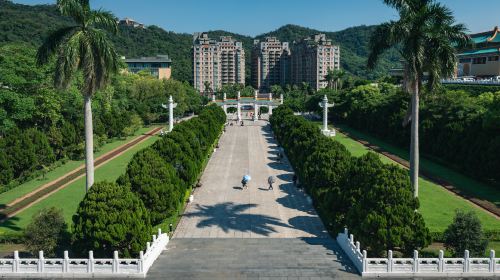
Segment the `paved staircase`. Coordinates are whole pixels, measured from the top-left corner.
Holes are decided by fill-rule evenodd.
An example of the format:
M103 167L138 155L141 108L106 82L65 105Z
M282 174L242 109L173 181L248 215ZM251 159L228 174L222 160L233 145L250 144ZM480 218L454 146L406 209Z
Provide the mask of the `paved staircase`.
M149 279L297 279L361 279L335 241L330 238L173 238L167 248L157 260L147 275Z

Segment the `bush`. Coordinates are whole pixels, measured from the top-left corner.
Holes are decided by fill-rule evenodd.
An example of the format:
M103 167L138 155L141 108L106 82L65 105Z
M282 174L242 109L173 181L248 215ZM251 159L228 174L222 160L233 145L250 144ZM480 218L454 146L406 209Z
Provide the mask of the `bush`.
M56 249L63 239L66 232L67 226L64 220L62 210L54 207L46 209L43 209L33 215L32 220L25 230L25 242L27 249L32 255L37 256L39 251L44 251L44 256L49 257L54 257L55 255Z
M421 215L414 210L419 208L418 199L414 198L408 175L406 171L397 166L383 164L375 154L370 153L355 159L342 144L323 135L317 125L307 121L302 117L294 116L293 111L286 106L281 106L274 111L270 121L276 137L285 150L299 180L312 197L319 213L330 230L337 232L342 231L344 226L348 226L349 230L367 247L378 256L388 249L398 250L408 255L413 249L423 248L430 243L430 234Z
M95 183L80 203L76 213L73 217L73 233L72 238L75 252L77 252L83 256L91 249L96 257L110 257L112 251L119 251L122 257L136 257L141 250L144 250L147 242L150 241L152 229L149 214L142 201L126 186L120 186L114 183L106 182Z
M122 185L129 185L133 191L137 193L150 213L151 223L155 225L159 224L165 219L175 214L181 201L182 194L184 193L184 189L176 171L172 166L159 156L157 152L150 148L148 148L135 154L128 166L126 174L117 182Z
M484 255L488 242L483 233L480 221L474 212L465 212L457 210L452 224L449 225L444 234L444 239L445 247L452 252L455 257L463 257L465 250L469 250L471 256L475 256L479 257Z

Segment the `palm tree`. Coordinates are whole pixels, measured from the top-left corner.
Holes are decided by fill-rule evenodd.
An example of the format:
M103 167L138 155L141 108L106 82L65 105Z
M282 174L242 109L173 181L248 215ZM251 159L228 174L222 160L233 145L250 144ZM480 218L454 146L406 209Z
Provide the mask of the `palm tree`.
M94 93L106 85L112 73L116 73L119 67L119 58L111 42L103 29L116 33L117 29L116 19L111 13L100 10L90 10L89 0L57 0L57 7L62 15L72 17L74 25L63 27L50 34L39 48L37 54L37 61L39 65L48 63L52 56L56 56L54 79L55 86L62 89L67 88L76 74L81 73L84 79L82 91L84 99L85 149L86 177L86 191L93 185L94 179L93 134L91 101Z
M397 47L404 61L405 79L409 85L405 88L411 95L411 134L410 157L410 175L415 197L418 197L419 153L418 131L419 121L419 96L425 71L429 75L427 86L431 92L439 82L441 77L448 77L452 75L455 69L456 62L455 47L464 47L470 40L466 33L466 27L461 24L455 24L455 20L451 10L434 0L383 0L385 4L396 9L400 17L399 21L389 21L378 26L370 40L370 54L368 60L368 67L373 68L381 54L386 50L392 47Z
M328 84L328 88L330 89L333 89L333 84L335 80L335 74L334 69L328 69L326 74L325 77L324 82L325 80Z
M325 80L323 80L328 82L328 88L338 90L340 84L340 90L342 87L342 81L346 74L346 72L340 69L328 69L327 73L325 76Z

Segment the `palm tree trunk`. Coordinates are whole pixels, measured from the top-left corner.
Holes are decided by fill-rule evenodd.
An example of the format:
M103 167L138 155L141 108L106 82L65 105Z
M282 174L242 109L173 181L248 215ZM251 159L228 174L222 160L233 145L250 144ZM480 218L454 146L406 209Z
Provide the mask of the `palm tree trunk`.
M91 99L91 95L86 95L84 98L84 115L85 137L85 153L86 175L86 191L88 192L90 188L94 182L94 168L93 145L93 127L92 118Z
M419 129L419 83L416 78L412 83L413 88L412 97L412 103L411 132L410 159L410 174L411 184L414 190L414 197L418 197L418 189L419 167L419 135L418 137Z

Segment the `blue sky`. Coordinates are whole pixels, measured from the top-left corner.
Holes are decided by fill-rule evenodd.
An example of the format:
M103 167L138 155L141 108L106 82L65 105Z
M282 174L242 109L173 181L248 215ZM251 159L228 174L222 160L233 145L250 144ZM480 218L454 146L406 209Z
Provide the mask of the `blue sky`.
M175 0L91 0L91 5L95 8L102 8L110 11L120 18L129 17L148 25L157 25L169 31L191 33L198 31L203 31L220 29L251 36L274 30L285 24L295 24L324 31L335 31L344 29L351 26L376 24L392 19L398 19L395 11L383 5L381 0ZM458 22L464 22L471 32L477 32L489 30L500 23L498 4L500 0L439 0L453 10ZM13 0L17 3L28 4L55 3L55 0Z

